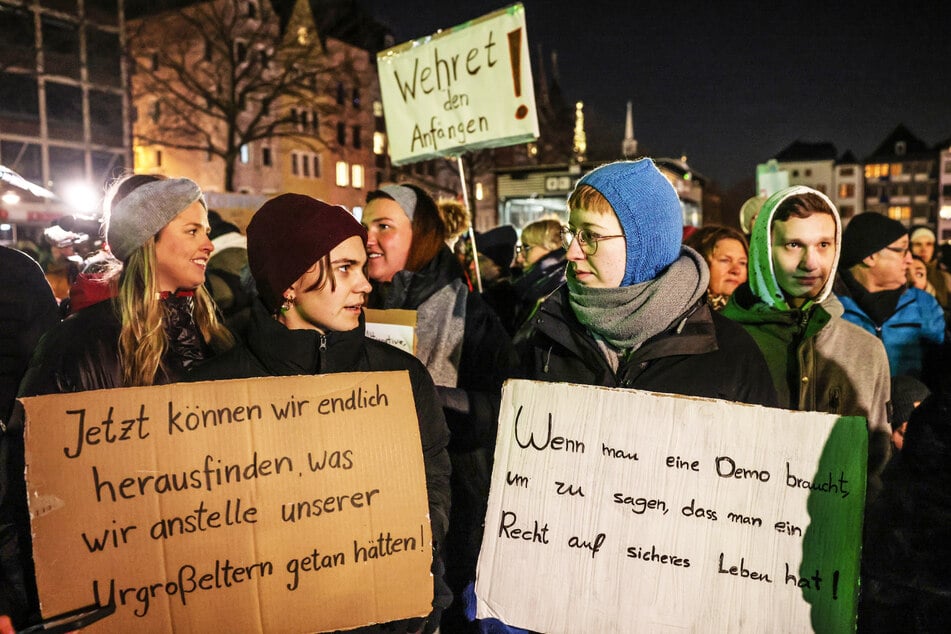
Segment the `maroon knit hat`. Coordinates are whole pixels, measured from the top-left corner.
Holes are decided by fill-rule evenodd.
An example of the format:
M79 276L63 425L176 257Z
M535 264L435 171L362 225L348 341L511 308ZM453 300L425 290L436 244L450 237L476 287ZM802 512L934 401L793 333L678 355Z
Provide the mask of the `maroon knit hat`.
M347 238L358 235L366 246L368 232L346 209L301 194L283 194L268 201L254 214L247 228L247 242L249 265L261 299L269 310L276 311L282 303L284 291L311 267Z

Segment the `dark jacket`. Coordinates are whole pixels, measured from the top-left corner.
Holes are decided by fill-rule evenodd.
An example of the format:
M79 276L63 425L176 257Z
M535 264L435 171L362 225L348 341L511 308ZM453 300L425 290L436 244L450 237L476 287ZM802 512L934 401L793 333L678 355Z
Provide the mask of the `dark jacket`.
M459 364L457 388L464 391L468 404L467 413L455 408L442 396L446 417L452 436L450 451L467 451L482 447L494 447L501 390L505 369L512 359L511 339L505 331L497 316L479 294L466 291L464 328L461 357ZM375 284L368 302L369 308L417 310L437 292L458 280L465 284L463 272L455 257L448 248L443 248L431 262L419 272L401 271L390 285ZM418 324L421 331L426 328L426 324Z
M520 361L516 376L528 379L636 389L681 395L705 397L770 406L777 406L777 397L766 363L752 338L738 325L711 310L704 298L686 312L672 328L651 338L620 363L616 373L612 370L594 338L578 320L569 304L567 286L563 286L544 301L531 319L516 336L515 345Z
M187 374L185 380L192 381L355 372L408 370L419 424L426 479L430 518L435 549L441 544L448 529L450 504L449 488L450 468L447 447L449 434L432 380L425 368L415 357L387 344L364 337L363 319L357 328L351 331L322 334L314 330L290 330L269 316L261 301L255 301L251 311L250 320L240 341L230 350L206 362ZM436 583L434 605L442 609L448 605L449 593L436 569L434 573ZM434 556L435 566L441 565Z
M53 327L42 338L21 384L18 396L22 397L122 387L118 345L121 323L113 301L103 301L77 312ZM13 582L0 585L0 608L5 601L14 614L16 626L21 627L39 614L31 552L30 523L27 505L24 471L23 416L13 416L12 429L5 434L0 472L4 479L4 493L0 510L0 566ZM172 341L163 359L163 368L154 384L165 384L179 380L186 367L210 354L191 318L191 297L175 297L165 302L166 329Z
M529 269L514 281L513 285L518 301L515 313L515 320L513 324L513 333L517 331L529 318L537 307L538 303L552 293L565 282L566 267L567 263L565 248L560 248L549 253L539 260Z
M371 308L420 310L433 301L442 301L447 292L455 298L454 314L461 304L465 312L455 387L439 385L437 388L451 434L449 449L452 463L452 518L444 552L449 583L458 597L467 583L475 578L475 570L482 537L482 529L488 498L502 386L506 369L514 360L511 340L497 316L478 293L469 292L461 266L448 247L444 247L431 262L418 272L400 271L389 284L375 284L368 302ZM427 323L418 323L418 336L426 336ZM434 368L428 367L438 385L440 381ZM439 352L449 356L455 351L445 350ZM430 324L430 334L436 327Z
M20 561L18 543L29 538L29 525L17 527L12 521L17 508L25 504L22 461L23 451L22 429L7 429L19 385L35 348L42 335L59 321L58 308L51 289L39 265L24 253L0 245L0 267L4 280L0 287L0 550L0 614L13 615L16 624L22 623L22 611L27 603L22 571L29 560L29 550ZM16 529L21 528L23 533L17 536Z

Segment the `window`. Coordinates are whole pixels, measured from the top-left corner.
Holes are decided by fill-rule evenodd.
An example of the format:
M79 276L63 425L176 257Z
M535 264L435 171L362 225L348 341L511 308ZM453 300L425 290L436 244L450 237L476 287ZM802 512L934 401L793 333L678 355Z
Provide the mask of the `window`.
M897 141L895 144L895 154L898 156L904 156L907 150L906 141Z
M888 217L894 220L910 220L911 216L911 206L888 206Z
M364 169L362 165L354 164L351 170L351 184L354 189L362 189L364 185Z
M322 164L320 155L315 154L312 156L313 160L313 174L315 178L319 178L322 173Z
M378 101L373 101L373 113L375 117L384 117L384 112L382 102Z
M380 155L384 154L385 150L385 134L381 132L374 132L373 139L373 151L375 155Z
M267 167L272 167L273 163L271 148L267 147L263 147L261 151L262 152L261 157L262 162L262 166Z
M349 185L349 175L350 169L348 163L344 161L338 161L336 164L336 186L345 187Z
M812 173L811 169L805 169L804 171L804 175L807 177L811 177Z
M483 200L484 196L484 192L483 183L477 182L475 185L475 196L477 201Z
M304 177L310 177L310 156L304 153L301 157L302 172Z
M887 178L889 175L889 164L870 164L865 166L865 179L874 179Z
M838 190L838 196L840 199L853 198L855 195L855 184L851 183L840 183Z
M317 132L319 125L318 114L316 110L311 110L311 132Z
M896 176L903 174L903 163L893 163L890 167L891 175Z
M792 170L791 175L793 178L797 178L799 175L799 171L797 170Z
M248 144L242 144L239 149L239 156L241 164L248 164L250 161L250 150Z
M362 149L361 134L361 126L355 124L352 128L352 133L353 147L356 149Z
M355 87L352 91L352 97L351 101L354 108L359 110L361 103L360 92L359 88Z
M291 120L299 132L301 130L301 126L298 112L296 108L292 108L290 112L290 116Z
M338 122L337 127L337 141L339 145L344 146L346 145L346 124L343 122Z
M336 101L338 105L344 105L345 101L345 95L346 91L343 82L338 82L337 86L337 90Z
M840 169L840 172L839 172L841 176L853 176L854 174L854 168L852 167L845 167Z
M153 123L157 123L161 116L161 100L156 100L153 104L151 114L151 118Z
M150 60L150 67L152 71L157 71L160 67L160 62L158 53L152 53Z
M299 176L299 166L298 161L299 163L298 155L295 151L291 155L291 171L294 176Z

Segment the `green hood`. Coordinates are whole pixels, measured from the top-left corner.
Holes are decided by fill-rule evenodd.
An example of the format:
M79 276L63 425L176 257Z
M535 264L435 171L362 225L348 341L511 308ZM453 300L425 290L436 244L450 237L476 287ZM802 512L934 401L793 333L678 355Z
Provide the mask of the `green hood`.
M835 255L832 271L815 303L820 303L830 296L841 251L841 221L836 207L828 197L816 190L803 186L794 186L780 190L767 199L755 221L750 238L749 259L749 282L752 292L769 307L783 311L791 309L776 279L772 261L772 250L771 237L772 221L776 210L784 200L792 196L810 193L820 196L833 211L836 226ZM808 303L802 308L806 308L812 303Z

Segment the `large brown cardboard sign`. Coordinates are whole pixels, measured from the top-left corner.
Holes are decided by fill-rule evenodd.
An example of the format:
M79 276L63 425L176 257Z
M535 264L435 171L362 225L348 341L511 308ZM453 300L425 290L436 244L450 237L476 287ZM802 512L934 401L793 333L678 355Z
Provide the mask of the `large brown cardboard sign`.
M479 618L493 617L515 626L546 632L853 632L855 625L867 455L866 420L750 406L721 401L565 384L510 381L504 387L490 497L476 584Z
M432 603L431 538L421 445L411 387L406 371L269 378L109 390L22 399L27 413L26 439L27 481L38 585L44 616L113 597L118 605L116 614L87 629L91 632L308 632L341 629L428 614Z

